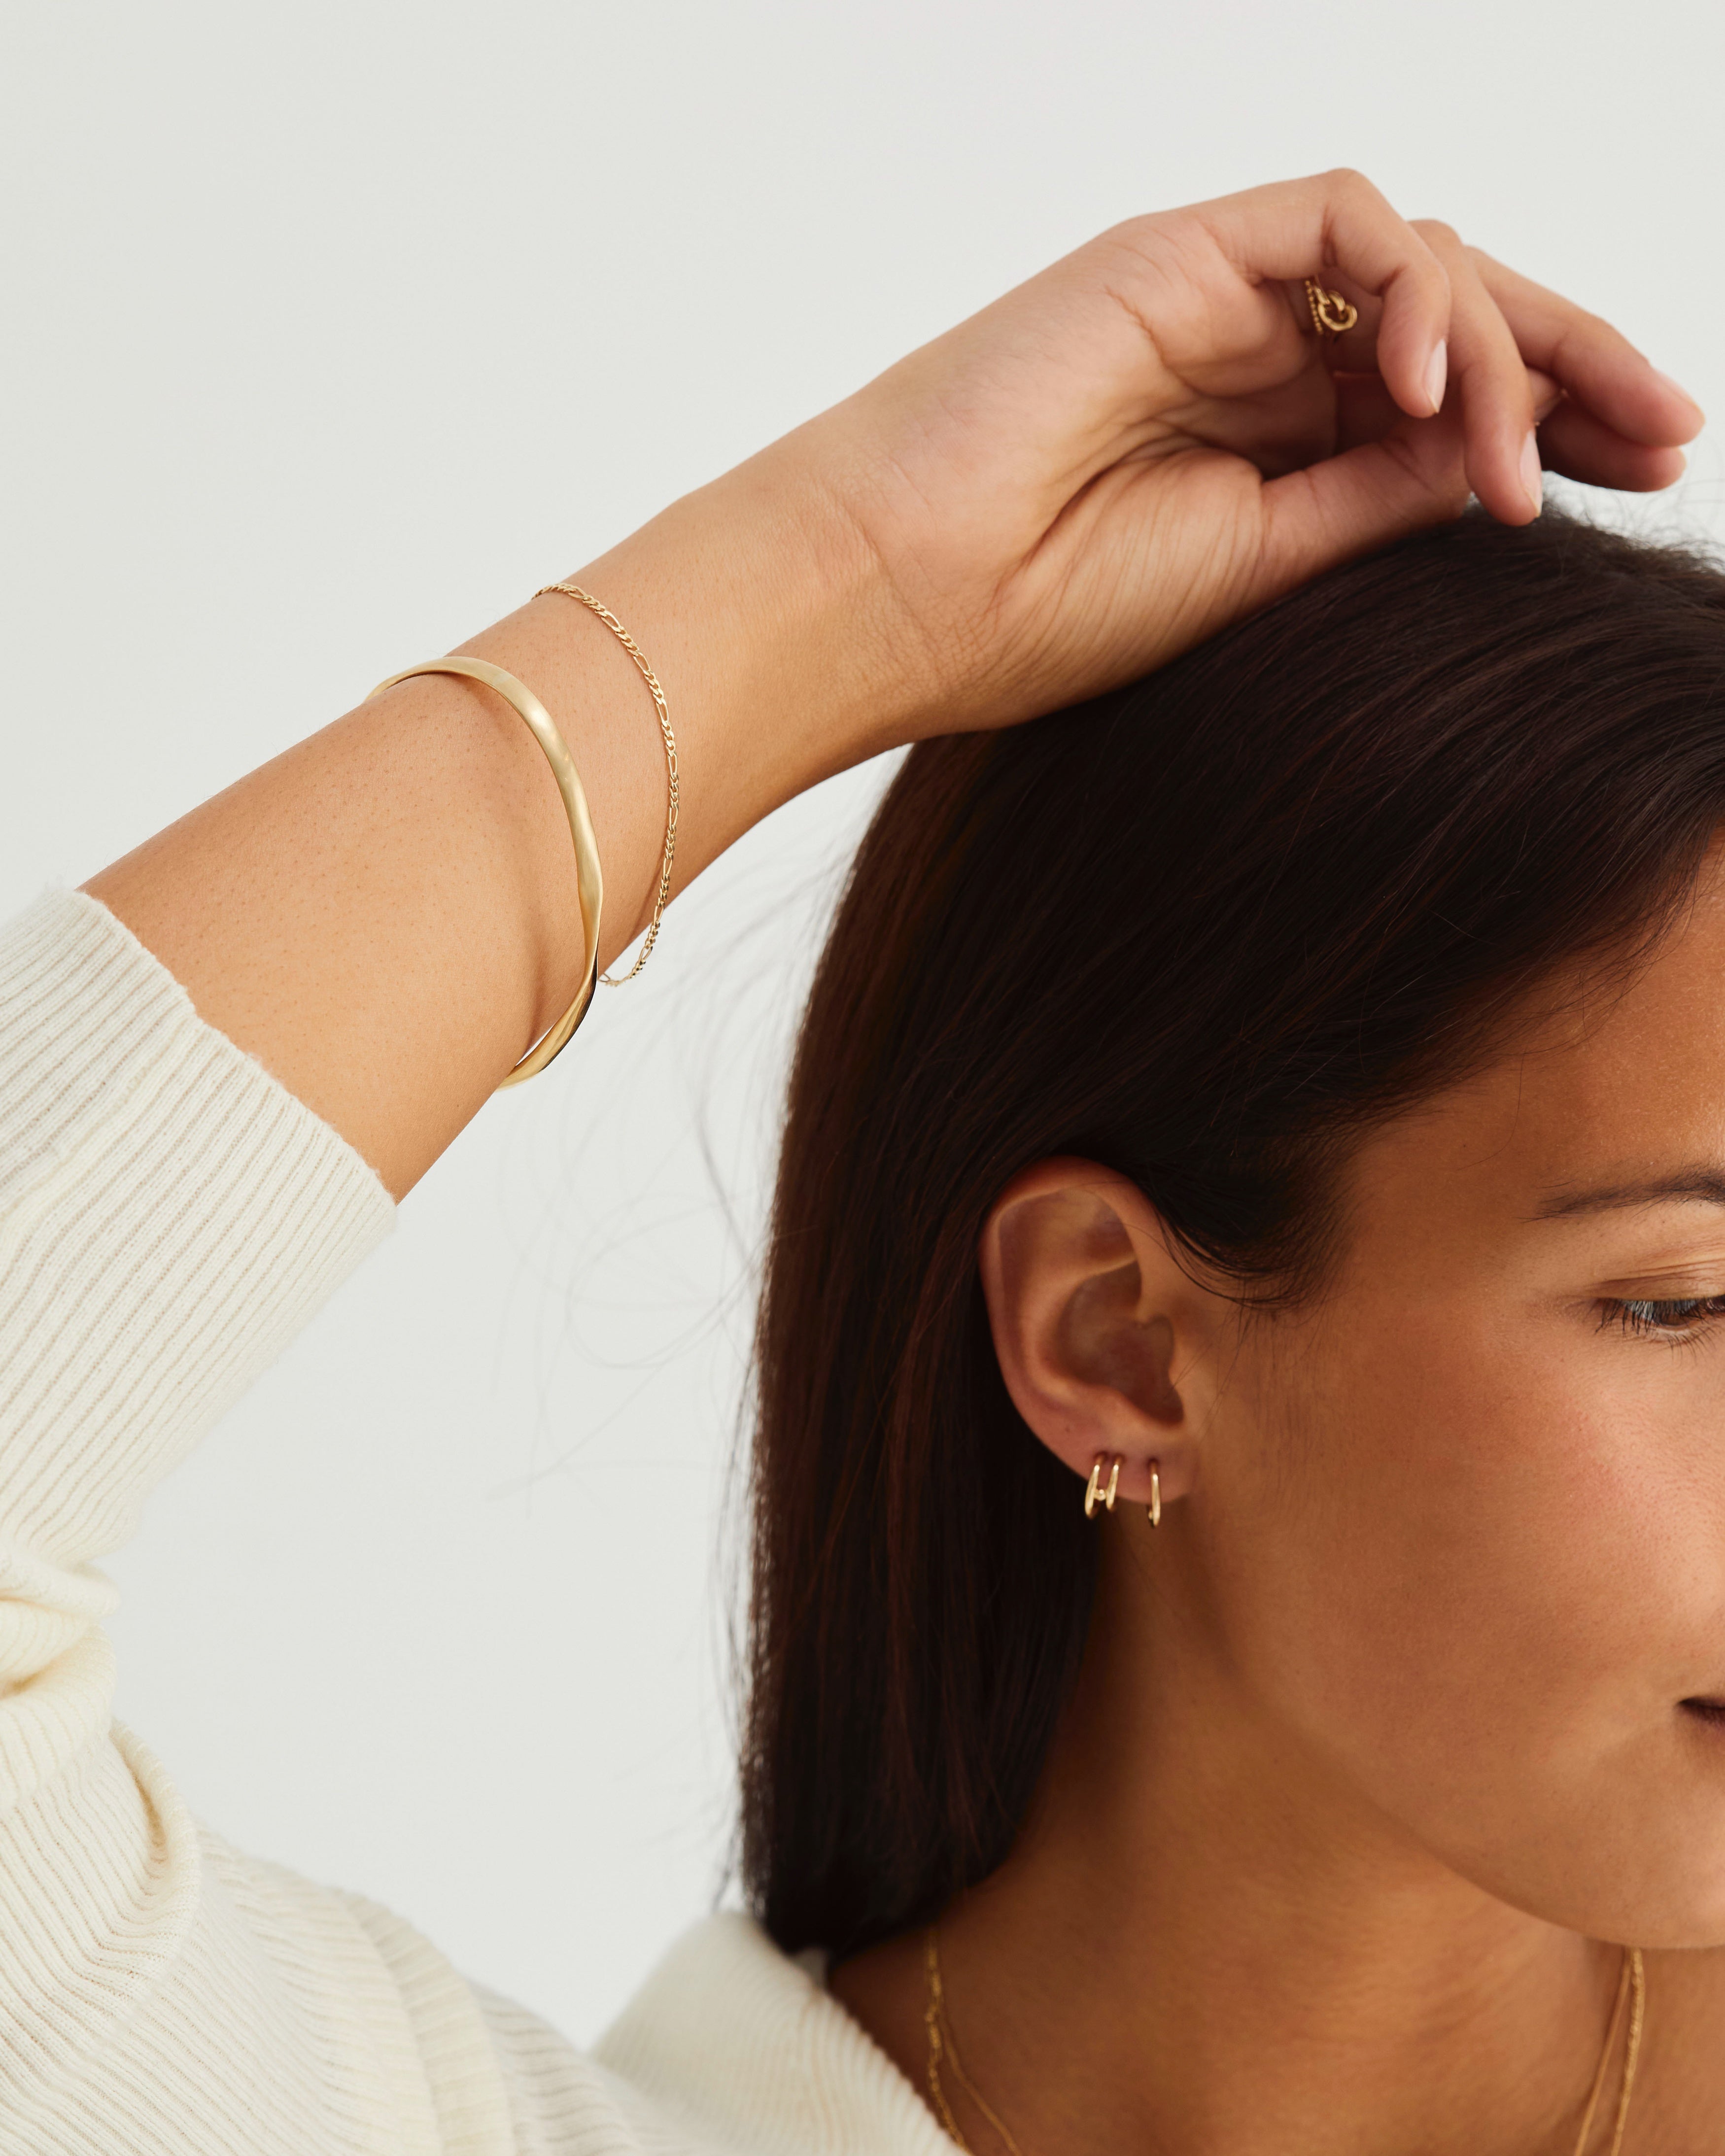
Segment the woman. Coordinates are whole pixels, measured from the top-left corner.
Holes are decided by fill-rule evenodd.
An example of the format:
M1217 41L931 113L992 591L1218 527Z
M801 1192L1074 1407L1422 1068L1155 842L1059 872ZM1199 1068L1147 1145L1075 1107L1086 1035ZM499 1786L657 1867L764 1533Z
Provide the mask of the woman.
M610 618L547 591L464 649L509 691L418 672L9 930L0 952L0 1391L7 1696L0 1710L0 2114L8 2151L855 2149L1539 2151L1717 2148L1725 2044L1725 1496L1707 1328L1725 1302L1719 1119L1725 584L1712 569L1536 519L1542 465L1632 490L1669 484L1701 415L1608 327L1335 173L1121 227L660 518L581 574ZM907 741L915 750L866 843L818 982L796 1070L765 1312L746 1861L761 1920L715 1918L677 1949L591 2059L459 1977L398 1920L199 1836L150 1754L110 1723L99 1558L166 1469L387 1226L392 1206L655 909L760 815L824 774ZM543 700L584 783L610 903L592 952L593 852L510 684ZM638 652L670 690L674 825Z

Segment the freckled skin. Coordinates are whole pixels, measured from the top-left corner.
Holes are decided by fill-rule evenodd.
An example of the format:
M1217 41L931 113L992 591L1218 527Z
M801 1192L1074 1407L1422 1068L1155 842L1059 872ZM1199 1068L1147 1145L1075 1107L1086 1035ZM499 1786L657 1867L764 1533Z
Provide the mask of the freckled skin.
M1089 1163L1042 1163L1002 1197L981 1260L1002 1371L1025 1419L1080 1477L1099 1450L1126 1455L1085 1674L1014 1855L942 1919L942 1950L968 2064L1027 2149L1550 2151L1568 2156L1628 1943L1648 1948L1650 2015L1630 2147L1716 2152L1724 2075L1725 1733L1682 1702L1725 1697L1725 1204L1694 1195L1589 1205L1588 1194L1725 1170L1725 857L1715 854L1676 928L1640 975L1539 1021L1489 1069L1365 1139L1346 1173L1343 1244L1312 1306L1240 1324L1233 1304L1173 1263L1142 1194ZM904 1939L845 1964L834 1987L914 2077L925 2073L919 1940ZM1143 1520L1151 1457L1160 1461L1163 1528ZM973 2147L992 2144L961 2089L957 2109Z

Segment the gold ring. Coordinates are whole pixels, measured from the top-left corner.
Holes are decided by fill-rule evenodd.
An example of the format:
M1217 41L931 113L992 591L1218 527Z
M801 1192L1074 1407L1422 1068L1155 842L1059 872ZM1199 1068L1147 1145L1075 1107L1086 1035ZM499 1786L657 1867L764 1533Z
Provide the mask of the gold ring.
M1339 293L1320 285L1313 278L1304 279L1304 288L1315 331L1322 337L1326 334L1339 335L1353 328L1358 319L1358 309Z

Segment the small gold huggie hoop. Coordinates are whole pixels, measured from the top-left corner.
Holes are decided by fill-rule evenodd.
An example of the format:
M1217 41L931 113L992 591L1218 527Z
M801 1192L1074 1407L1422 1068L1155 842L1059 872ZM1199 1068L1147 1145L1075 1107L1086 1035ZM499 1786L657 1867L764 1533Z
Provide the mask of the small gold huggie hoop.
M1153 1460L1150 1464L1151 1486L1151 1501L1147 1509L1148 1519L1153 1528L1159 1528L1162 1510L1159 1482L1159 1460Z
M1121 1455L1113 1455L1111 1472L1104 1491L1101 1477L1109 1455L1099 1454L1096 1457L1091 1473L1085 1496L1084 1508L1086 1518L1093 1517L1099 1502L1110 1513L1114 1509L1122 1460Z
M1358 310L1341 294L1320 285L1313 278L1304 279L1304 288L1315 331L1320 336L1341 334L1353 328L1358 321Z

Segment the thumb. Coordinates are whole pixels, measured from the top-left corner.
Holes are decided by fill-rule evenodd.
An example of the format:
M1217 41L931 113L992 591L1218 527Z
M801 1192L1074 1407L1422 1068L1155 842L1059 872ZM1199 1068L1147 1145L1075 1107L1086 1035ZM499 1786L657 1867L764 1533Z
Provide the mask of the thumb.
M1440 418L1402 423L1381 438L1271 481L1263 487L1260 501L1264 531L1254 604L1263 603L1329 568L1417 531L1460 516L1471 497L1465 470L1463 432L1459 418L1447 413Z

